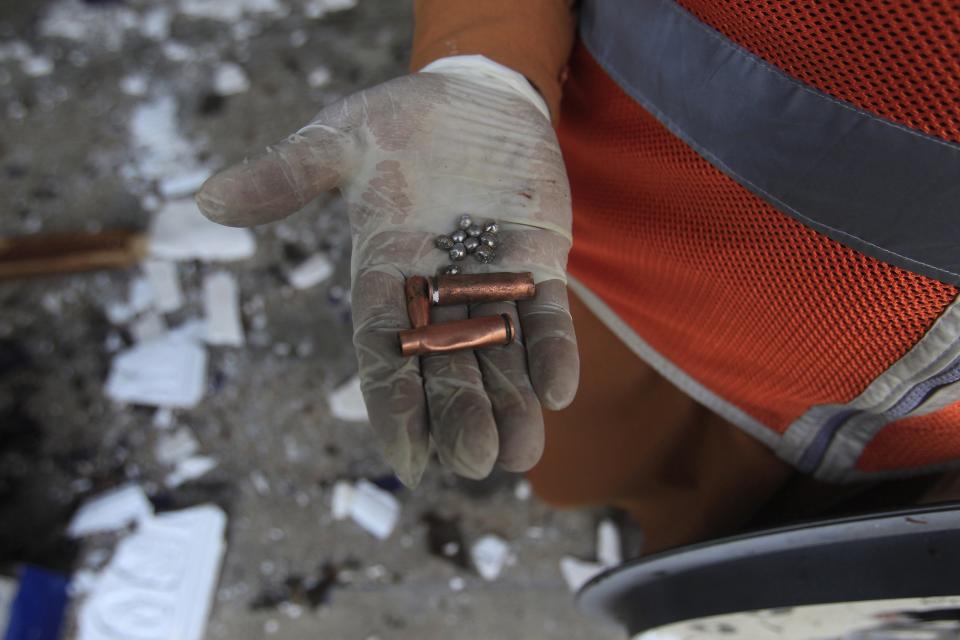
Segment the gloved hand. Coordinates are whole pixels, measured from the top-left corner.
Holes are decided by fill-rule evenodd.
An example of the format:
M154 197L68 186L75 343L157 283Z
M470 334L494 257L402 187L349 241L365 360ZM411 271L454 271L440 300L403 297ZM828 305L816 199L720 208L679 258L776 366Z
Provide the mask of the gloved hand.
M355 343L363 392L371 424L381 440L386 458L406 485L416 486L426 465L431 435L442 463L469 479L486 477L496 462L509 471L523 471L533 466L542 453L544 437L541 407L559 410L571 402L578 384L579 361L566 293L565 266L571 242L571 211L568 183L556 137L544 110L523 77L482 58L464 63L458 58L444 59L437 69L405 76L352 95L322 110L312 122L256 158L231 167L208 180L196 200L209 219L230 226L250 226L278 220L292 213L326 190L339 188L348 205L352 237L352 297ZM485 266L467 256L464 272L531 271L537 284L537 297L527 301L432 309L432 322L508 312L518 321L519 340L509 346L416 358L401 357L396 332L410 327L405 305L404 278L411 275L434 275L450 258L434 246L435 236L452 231L463 212L480 221L493 218L500 223L500 245L496 262Z

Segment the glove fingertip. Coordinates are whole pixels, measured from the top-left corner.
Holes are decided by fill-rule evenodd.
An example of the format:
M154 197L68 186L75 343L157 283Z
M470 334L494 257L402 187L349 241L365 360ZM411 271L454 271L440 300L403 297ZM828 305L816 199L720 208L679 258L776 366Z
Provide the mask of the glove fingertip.
M553 411L559 411L570 405L574 400L579 384L579 355L574 344L568 344L558 347L567 353L554 353L553 357L541 359L531 363L531 381L543 407Z

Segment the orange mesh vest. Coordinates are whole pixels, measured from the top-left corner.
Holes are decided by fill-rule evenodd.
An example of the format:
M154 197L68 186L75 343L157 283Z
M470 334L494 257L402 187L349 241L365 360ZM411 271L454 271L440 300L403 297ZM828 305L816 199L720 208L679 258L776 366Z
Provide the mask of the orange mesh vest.
M764 441L800 469L830 480L852 480L879 473L940 468L960 458L960 311L955 304L960 274L960 10L951 2L826 1L801 3L760 0L599 0L584 3L581 30L565 89L558 132L570 176L574 207L573 287L641 356L700 401Z

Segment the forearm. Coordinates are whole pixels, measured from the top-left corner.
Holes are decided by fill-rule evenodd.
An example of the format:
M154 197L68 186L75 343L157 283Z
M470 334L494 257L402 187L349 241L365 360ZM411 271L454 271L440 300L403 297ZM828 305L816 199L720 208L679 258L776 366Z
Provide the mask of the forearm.
M537 88L546 101L554 120L558 112L562 80L574 38L575 18L571 0L447 0L415 0L416 26L411 67L414 71L439 58L457 55L481 54L522 74Z

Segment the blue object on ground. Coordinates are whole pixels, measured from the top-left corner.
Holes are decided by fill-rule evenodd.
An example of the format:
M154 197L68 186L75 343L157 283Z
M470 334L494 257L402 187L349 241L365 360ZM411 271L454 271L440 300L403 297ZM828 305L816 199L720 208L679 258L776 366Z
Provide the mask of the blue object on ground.
M11 607L10 616L4 640L59 640L64 613L66 607L68 578L63 575L28 565L21 570L19 589Z

